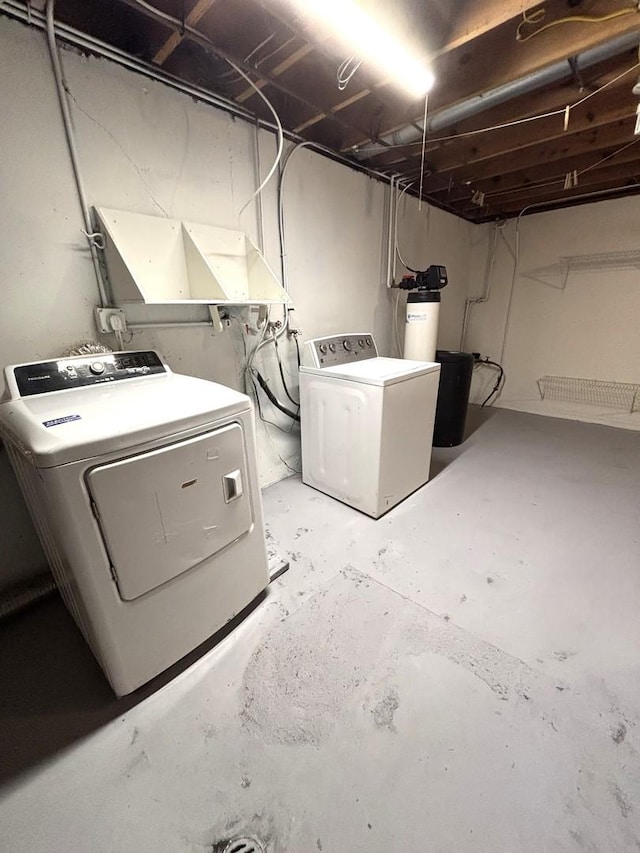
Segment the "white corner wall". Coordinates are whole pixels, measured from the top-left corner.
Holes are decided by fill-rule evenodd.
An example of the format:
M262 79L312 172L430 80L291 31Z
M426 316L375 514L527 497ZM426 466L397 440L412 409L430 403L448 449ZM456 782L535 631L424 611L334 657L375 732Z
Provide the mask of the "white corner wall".
M640 412L630 413L606 407L541 399L536 381L545 375L635 383L640 383L640 269L607 269L594 263L590 269L571 269L565 279L559 258L637 251L640 228L640 201L637 197L608 201L522 217L519 226L519 259L515 278L513 273L517 223L510 221L499 234L489 302L474 307L465 347L499 360L504 346L504 366L508 380L497 405L525 411L640 430ZM477 402L492 385L488 370L476 371L474 398ZM485 262L493 226L485 226L475 266ZM483 289L480 280L477 290L470 286L471 296ZM511 310L507 311L513 282Z
M79 339L98 338L92 318L98 294L86 243L43 34L0 16L0 52L2 63L0 142L3 203L0 213L0 278L3 288L0 365L57 356ZM260 245L257 204L251 204L240 217L237 212L255 189L255 128L167 87L105 61L64 50L61 54L70 91L82 172L90 204L243 229ZM392 300L386 288L385 232L389 190L385 185L309 151L300 150L287 173L285 195L289 273L295 320L305 338L346 330L373 330L383 354L391 354ZM464 302L471 226L425 205L419 214L414 199L403 200L399 233L405 255L415 264L446 263L451 283L443 295L441 345L456 347ZM158 348L175 370L242 388L243 344L236 322L223 335L214 337L208 328L137 331L128 344L129 348ZM29 575L45 564L7 461L0 450L0 508L5 522L0 588ZM282 432L259 422L259 467L263 486L289 474L299 466L298 431ZM265 257L275 272L280 270L275 183L271 182L263 195ZM206 319L206 309L149 307L130 312L133 321ZM272 134L259 133L262 173L270 167L276 147ZM264 351L263 368L283 398L270 347ZM296 369L292 345L282 343L292 387L296 387ZM291 423L265 403L265 415L288 431Z

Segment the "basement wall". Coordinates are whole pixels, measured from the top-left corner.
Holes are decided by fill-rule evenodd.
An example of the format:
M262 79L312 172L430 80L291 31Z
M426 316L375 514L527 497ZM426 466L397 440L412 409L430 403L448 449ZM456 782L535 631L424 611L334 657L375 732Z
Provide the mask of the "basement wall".
M92 317L98 294L85 239L44 35L0 16L0 55L2 59L0 169L3 203L0 213L0 277L3 299L0 327L0 365L55 357L79 340L98 338ZM255 127L109 62L62 50L62 59L70 90L82 172L90 204L243 229L260 244L257 204L251 204L240 217L237 213L256 187ZM373 331L383 355L392 354L392 297L386 287L386 230L389 194L388 186L307 150L301 150L287 172L285 195L290 292L295 307L294 322L307 338L343 331ZM404 197L401 203L399 236L407 263L423 266L437 262L448 266L451 284L443 296L440 346L455 349L460 335L473 227L445 213ZM236 322L223 335L214 337L208 328L155 330L134 333L128 348L157 348L175 370L242 388L243 343ZM46 564L5 454L0 449L0 511L3 517L0 589L29 576ZM283 478L299 468L299 436L296 430L284 433L258 422L259 464L262 486ZM263 195L264 249L268 263L280 275L275 183L270 183ZM207 319L204 307L126 309L130 321ZM275 153L275 137L263 131L259 135L262 175L268 170ZM292 344L282 343L292 387L296 386L296 368ZM291 423L265 403L264 414L287 430ZM277 383L273 354L266 351L262 370ZM99 337L115 348L115 339Z
M541 399L537 381L544 376L602 380L607 382L640 383L640 335L637 328L640 315L640 203L637 198L624 198L522 217L519 226L519 260L515 278L516 222L508 222L499 233L489 302L473 307L465 348L478 351L499 361L504 344L504 365L508 381L496 405L511 409L640 430L640 412L617 406L593 405L575 401L573 390L562 400ZM482 275L493 226L483 226L482 239L478 241L471 263ZM473 399L478 403L491 388L493 376L487 368L479 368L474 378ZM471 296L481 292L482 280L470 285ZM510 314L507 318L512 281L513 289ZM624 259L622 253L636 253ZM635 405L640 409L640 393ZM621 262L636 266L620 267Z

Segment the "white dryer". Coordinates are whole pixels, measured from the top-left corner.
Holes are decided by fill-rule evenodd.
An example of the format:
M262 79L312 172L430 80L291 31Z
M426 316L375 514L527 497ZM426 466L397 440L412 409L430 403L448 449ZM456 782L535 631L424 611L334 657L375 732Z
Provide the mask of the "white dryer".
M440 366L435 363L379 357L372 334L360 333L320 338L306 342L303 365L300 369L300 399L303 482L375 518L379 517L428 481Z
M203 642L249 604L268 584L268 570L257 468L252 404L247 396L215 383L173 373L156 352L146 351L74 357L5 368L6 391L0 407L0 429L64 600L118 696L131 692Z

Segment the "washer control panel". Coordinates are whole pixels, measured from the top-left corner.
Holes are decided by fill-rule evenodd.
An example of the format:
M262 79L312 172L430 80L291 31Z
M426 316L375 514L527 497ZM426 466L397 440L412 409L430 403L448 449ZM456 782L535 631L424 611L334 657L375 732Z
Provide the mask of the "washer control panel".
M378 353L374 338L370 333L350 333L315 339L305 342L304 363L307 366L326 368L377 357Z
M21 397L84 386L100 384L126 379L169 372L156 352L152 351L138 351L76 356L48 361L15 366L13 370L15 381Z

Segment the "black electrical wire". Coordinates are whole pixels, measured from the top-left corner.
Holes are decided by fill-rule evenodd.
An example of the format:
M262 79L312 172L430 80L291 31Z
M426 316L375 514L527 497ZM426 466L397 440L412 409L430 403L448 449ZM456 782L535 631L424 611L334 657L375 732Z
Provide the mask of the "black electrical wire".
M279 402L258 370L254 368L252 372L256 377L261 388L272 404L278 409L292 419L299 422L300 418L299 414L291 411L283 404Z
M285 429L279 425L265 417L262 411L258 390L253 375L251 375L250 378L254 391L257 407L259 417L262 422L271 426L288 435L292 427ZM286 468L294 474L300 474L300 471L289 464L286 459L273 448L275 453Z
M299 401L296 401L291 395L288 388L285 376L279 348L277 340L275 336L273 338L282 384L287 397L293 405L299 408Z
M296 348L298 369L301 365L301 358L300 351L297 334L294 334L293 336Z
M497 393L500 388L504 378L504 369L500 364L487 358L483 359L478 359L478 364L485 364L494 367L499 371L498 376L493 388L481 405L481 407L485 407L492 397Z

